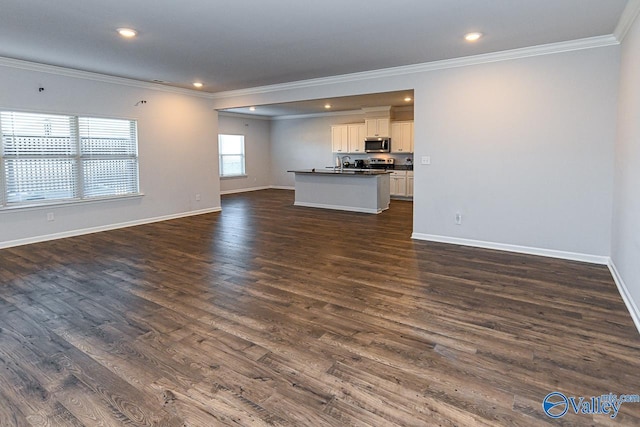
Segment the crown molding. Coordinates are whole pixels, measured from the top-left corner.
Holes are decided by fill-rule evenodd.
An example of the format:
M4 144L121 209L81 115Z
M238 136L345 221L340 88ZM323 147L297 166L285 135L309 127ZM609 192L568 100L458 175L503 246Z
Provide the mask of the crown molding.
M319 117L340 116L356 115L360 115L364 116L364 112L361 110L344 110L346 111L323 112L316 113L298 114L291 115L273 116L272 115L271 120L279 120L298 119L315 118Z
M629 0L613 33L619 43L622 43L628 32L637 18L640 13L640 0Z
M97 73L50 65L4 57L0 57L0 67L4 67L20 69L30 71L40 72L62 76L127 86L193 96L210 99L210 93L203 93L195 90L173 87L160 84L113 76Z
M272 117L263 115L255 115L247 113L230 112L221 110L219 110L218 113L219 116L238 118L260 120L269 121L273 118Z
M623 14L616 30L617 35L607 35L509 50L497 52L431 62L327 77L228 91L212 93L168 86L159 84L120 77L15 59L0 56L0 66L20 69L101 82L199 97L213 100L276 92L285 90L300 89L327 85L388 77L393 77L426 72L536 56L586 49L617 45L624 36L640 12L640 0L630 0Z
M535 46L464 57L411 65L333 76L250 88L214 93L210 94L212 99L222 99L275 92L286 90L310 88L320 86L388 77L393 77L439 70L469 66L502 61L587 49L603 47L620 44L614 35L607 35Z

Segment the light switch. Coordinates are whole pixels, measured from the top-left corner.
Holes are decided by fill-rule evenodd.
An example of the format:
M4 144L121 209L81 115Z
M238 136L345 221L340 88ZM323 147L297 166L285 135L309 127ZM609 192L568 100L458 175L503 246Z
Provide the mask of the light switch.
M431 164L431 160L430 156L422 156L421 159L421 164L425 165L429 165Z

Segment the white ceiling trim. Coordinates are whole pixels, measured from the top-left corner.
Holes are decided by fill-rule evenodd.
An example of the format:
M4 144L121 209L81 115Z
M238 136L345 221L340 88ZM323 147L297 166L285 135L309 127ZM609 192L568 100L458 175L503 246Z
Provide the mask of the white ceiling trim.
M326 112L301 114L299 114L276 116L271 117L272 120L278 120L301 119L332 116L360 115L364 116L363 110L344 110L346 111Z
M212 99L220 99L274 92L285 90L307 88L339 83L345 83L367 79L399 76L438 70L483 64L488 63L557 53L615 45L620 43L618 38L613 35L607 35L510 50L412 65L320 78L214 93L209 93L148 82L56 66L9 58L0 57L0 66L47 73L57 75L154 90ZM621 31L621 37L627 31L640 11L640 0L631 0L634 7L627 7L624 14L618 26Z
M270 121L271 117L270 116L266 116L244 113L233 112L223 111L218 111L218 116L230 117L246 119L259 120Z
M236 90L214 93L210 95L212 99L222 99L275 92L285 90L308 88L312 87L387 77L392 77L438 70L476 65L501 61L587 49L609 46L619 44L618 39L613 35L606 35L569 41L548 44L497 52L444 60L412 65L395 67L377 70L286 83Z
M154 83L90 72L50 65L15 59L3 57L0 57L0 66L19 69L46 73L60 76L69 77L127 86L181 94L206 98L210 98L211 93L205 93L194 90L180 88Z
M614 35L619 42L622 43L632 25L640 14L640 0L629 0L623 12L614 32Z

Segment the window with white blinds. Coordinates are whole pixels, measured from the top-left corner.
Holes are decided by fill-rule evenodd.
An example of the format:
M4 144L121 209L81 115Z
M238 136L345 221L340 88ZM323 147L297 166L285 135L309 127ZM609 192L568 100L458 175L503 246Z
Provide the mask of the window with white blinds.
M0 185L0 206L25 205L56 201L81 200L103 197L115 197L139 193L138 172L137 137L136 122L131 120L112 119L0 111L0 127L2 134L0 145Z
M245 173L245 150L244 135L235 135L219 134L219 168L221 177L243 176Z

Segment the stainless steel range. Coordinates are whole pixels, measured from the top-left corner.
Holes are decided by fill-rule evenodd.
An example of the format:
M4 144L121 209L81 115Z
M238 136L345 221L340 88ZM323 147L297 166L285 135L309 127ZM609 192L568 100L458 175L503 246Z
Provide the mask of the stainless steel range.
M394 169L395 163L395 159L391 158L373 158L373 157L368 159L369 163L369 167L372 169Z

